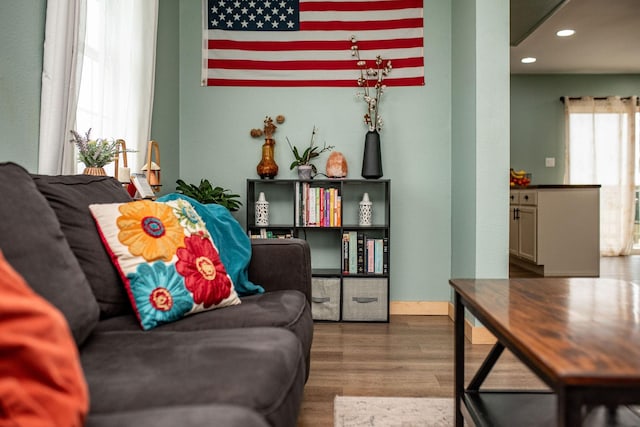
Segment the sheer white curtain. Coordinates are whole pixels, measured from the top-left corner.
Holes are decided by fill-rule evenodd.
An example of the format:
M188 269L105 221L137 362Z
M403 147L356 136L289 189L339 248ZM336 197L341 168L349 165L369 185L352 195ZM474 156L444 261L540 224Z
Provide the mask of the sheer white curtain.
M121 138L127 142L127 147L139 151L128 155L130 166L138 169L142 165L150 134L154 87L158 0L47 0L41 105L39 159L38 172L45 174L71 174L82 170L75 160L74 146L69 142L71 128L83 133L92 127L92 137Z
M127 144L127 148L137 150L137 153L128 153L129 166L136 171L142 166L150 134L155 74L155 64L158 0L87 0L87 28L84 54L83 73L77 112L77 129L82 133L91 128L93 137L124 139ZM113 176L112 165L104 169Z
M600 203L600 254L606 256L629 255L633 245L633 230L635 211L635 178L637 165L636 144L636 127L637 97L626 98L614 97L602 98L584 97L576 99L565 97L566 134L565 171L565 184L601 184Z
M74 148L69 142L70 132L75 123L75 117L81 71L83 52L82 40L84 39L85 28L86 0L47 0L41 96L40 126L38 172L44 174L63 174L73 173L75 169Z

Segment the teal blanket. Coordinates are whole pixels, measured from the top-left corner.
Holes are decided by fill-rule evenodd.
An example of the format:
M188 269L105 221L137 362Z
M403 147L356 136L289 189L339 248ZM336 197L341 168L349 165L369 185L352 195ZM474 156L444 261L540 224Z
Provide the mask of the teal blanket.
M238 222L225 207L215 204L202 204L187 196L175 192L158 198L159 202L181 199L190 202L196 211L205 222L208 230L220 254L221 259L227 272L233 281L236 292L241 296L265 292L262 287L251 282L248 278L248 268L251 255L251 243L248 237Z

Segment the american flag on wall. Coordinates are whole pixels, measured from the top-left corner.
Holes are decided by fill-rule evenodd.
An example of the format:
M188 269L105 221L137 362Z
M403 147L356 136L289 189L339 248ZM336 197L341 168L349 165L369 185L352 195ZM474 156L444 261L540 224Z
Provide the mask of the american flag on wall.
M356 36L361 58L368 61L380 54L383 59L392 61L393 70L384 82L389 86L413 86L424 85L423 29L423 0L263 0L203 0L204 13L202 86L322 87L354 87L359 74L355 57L351 56L351 37Z

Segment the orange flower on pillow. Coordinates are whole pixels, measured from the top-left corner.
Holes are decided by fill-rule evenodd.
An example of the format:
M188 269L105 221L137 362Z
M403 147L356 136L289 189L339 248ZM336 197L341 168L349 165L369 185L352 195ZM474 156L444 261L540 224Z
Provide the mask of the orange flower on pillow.
M173 212L172 208L164 204L145 200L121 205L118 209L122 215L117 218L117 225L120 230L118 237L120 242L128 247L131 254L135 256L141 256L148 261L160 260L169 261L173 258L178 248L184 245L184 232Z
M232 285L218 253L211 240L200 235L196 234L185 238L185 248L179 248L177 252L178 260L176 264L176 271L185 278L185 285L193 295L194 301L198 304L202 303L205 308L218 304L230 295Z

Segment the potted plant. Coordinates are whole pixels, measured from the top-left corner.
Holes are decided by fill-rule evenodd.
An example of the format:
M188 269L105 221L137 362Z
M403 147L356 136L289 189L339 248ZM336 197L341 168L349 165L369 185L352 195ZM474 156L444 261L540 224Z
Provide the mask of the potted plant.
M84 135L80 135L77 131L71 130L73 137L70 141L77 147L78 153L78 160L84 164L86 168L83 173L91 175L106 175L104 167L115 160L116 156L122 151L117 141L101 138L91 139L90 132L90 128ZM134 150L123 150L128 152Z
M192 184L188 184L179 178L176 182L178 184L175 190L179 193L192 198L201 203L206 204L218 204L224 206L230 211L237 211L242 204L238 199L241 195L230 193L231 190L225 189L219 186L213 187L211 183L206 179L201 179L199 186Z
M316 145L315 144L315 138L317 130L314 125L311 136L309 145L301 154L296 146L293 146L290 142L288 138L286 138L289 146L295 158L295 159L290 166L290 170L293 170L296 166L298 169L298 175L300 180L308 180L313 178L317 173L317 168L311 162L311 160L317 157L324 152L332 150L335 146L327 146L325 142L322 148Z

